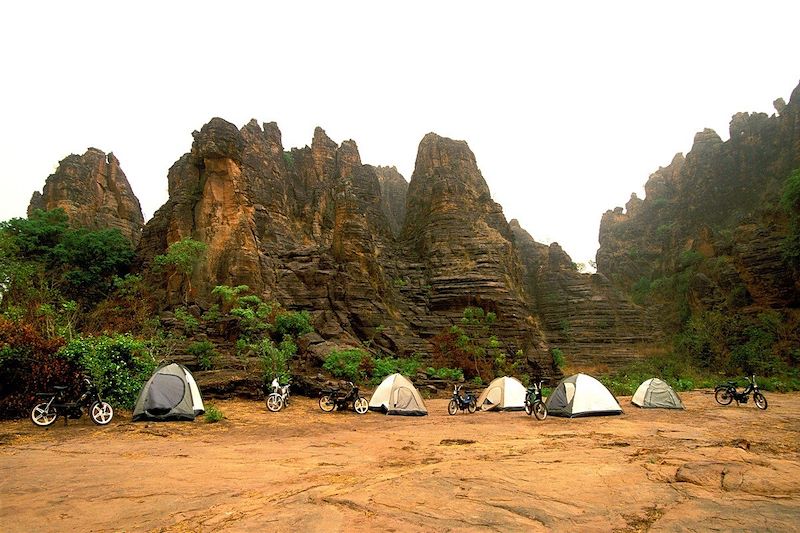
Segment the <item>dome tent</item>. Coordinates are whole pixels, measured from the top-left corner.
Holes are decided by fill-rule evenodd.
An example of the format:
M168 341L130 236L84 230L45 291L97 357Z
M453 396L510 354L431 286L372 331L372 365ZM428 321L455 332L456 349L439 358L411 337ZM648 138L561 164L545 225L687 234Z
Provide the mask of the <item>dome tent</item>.
M400 374L396 373L385 378L372 395L369 404L369 410L379 410L391 415L423 416L428 414L427 408L417 390L409 380Z
M159 367L143 387L136 402L133 413L133 420L192 420L205 412L199 389L190 371L182 365L176 363L173 363Z
M515 377L503 376L493 380L480 395L477 401L478 408L482 410L524 410L525 404L526 388Z
M550 415L573 418L574 417L611 415L617 415L623 412L613 394L601 383L595 377L580 373L565 378L561 380L548 398L545 404Z
M657 378L652 378L645 381L638 387L631 400L633 404L643 408L685 409L679 397L671 387L665 382Z

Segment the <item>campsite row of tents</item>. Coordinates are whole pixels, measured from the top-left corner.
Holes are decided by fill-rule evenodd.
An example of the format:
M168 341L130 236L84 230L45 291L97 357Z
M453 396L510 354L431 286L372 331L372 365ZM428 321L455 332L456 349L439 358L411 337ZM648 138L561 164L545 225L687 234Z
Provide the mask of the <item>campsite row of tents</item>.
M182 365L173 363L158 368L142 389L133 411L133 420L192 420L205 412L199 389L190 371ZM549 414L566 417L596 416L621 414L622 410L617 400L605 386L592 376L580 373L562 379L545 402ZM369 403L370 410L383 412L390 415L422 416L427 415L428 411L420 394L410 380L399 374L392 374L384 379L374 392ZM484 410L524 410L526 388L516 378L505 376L494 380L486 387L477 400L478 408ZM656 377L642 382L632 398L632 404L645 408L684 409L683 403L673 389L665 382Z

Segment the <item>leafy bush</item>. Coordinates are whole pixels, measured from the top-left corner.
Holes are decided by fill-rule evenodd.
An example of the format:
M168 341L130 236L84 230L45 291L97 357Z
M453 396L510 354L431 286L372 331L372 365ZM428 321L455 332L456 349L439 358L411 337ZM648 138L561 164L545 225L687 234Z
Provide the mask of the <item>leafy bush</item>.
M781 206L789 216L790 222L790 231L783 243L784 251L784 256L788 263L792 265L796 268L800 268L800 169L796 169L785 181L781 199Z
M368 354L362 350L358 349L349 349L345 350L332 350L323 364L323 368L336 377L345 379L355 382L363 380L365 374L362 369L362 363L370 358Z
M96 337L81 337L74 339L61 349L60 354L66 359L80 366L91 378L100 391L102 398L115 406L126 408L132 408L143 385L152 374L156 367L156 362L146 350L145 342L134 339L129 335L97 336Z
M214 365L214 361L218 356L213 343L207 340L192 343L187 349L187 352L195 358L198 366L201 370L211 370Z
M12 321L0 316L0 418L19 417L26 416L35 400L35 393L50 390L53 385L68 385L73 393L80 389L80 367L58 356L57 352L64 342L61 338L47 339L30 323Z
M186 333L190 335L196 331L199 327L200 323L198 319L191 314L185 307L179 307L174 310L174 314L176 319L181 322Z
M204 418L206 423L215 423L220 421L225 418L221 410L219 410L215 405L210 404L206 406Z
M287 334L295 338L304 334L313 332L314 328L311 324L311 317L308 311L303 310L298 312L290 311L277 314L275 320L274 331L278 338L284 338Z
M462 381L464 378L464 374L462 369L458 368L445 368L447 367L437 368L430 367L425 371L428 375L436 378L441 379L453 381Z
M263 381L266 384L277 378L279 382L284 383L290 379L289 362L297 352L297 347L290 337L286 336L277 347L270 338L262 339L255 347L256 351L261 359L263 370Z
M563 371L566 361L562 350L558 348L551 349L551 354L553 361L554 367L560 371Z

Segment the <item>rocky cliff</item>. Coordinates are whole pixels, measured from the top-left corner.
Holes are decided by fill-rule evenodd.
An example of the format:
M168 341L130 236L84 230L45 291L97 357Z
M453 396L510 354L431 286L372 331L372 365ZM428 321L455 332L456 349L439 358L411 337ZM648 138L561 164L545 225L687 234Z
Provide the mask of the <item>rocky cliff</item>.
M724 142L712 129L697 133L690 153L676 155L670 164L652 174L645 185L646 197L642 200L633 195L625 207L607 211L601 221L597 259L598 272L611 280L614 285L642 300L657 304L666 295L673 299L672 313L662 313L667 328L676 329L693 312L712 310L723 312L795 308L800 300L800 282L797 271L788 266L783 253L783 243L788 231L788 217L778 202L784 182L792 171L800 167L800 86L794 90L787 105L780 99L775 101L776 115L737 113L730 122L730 139Z
M663 342L663 334L652 312L636 304L618 288L613 286L604 275L580 273L567 253L556 243L545 245L537 242L519 224L517 220L512 220L510 225L525 268L527 289L534 297L536 310L550 346L563 352L570 365L586 369L619 366L652 353L652 347Z
M524 281L524 271L511 230L499 205L494 202L467 144L430 134L422 140L412 181L407 184L396 170L362 164L356 143L348 140L338 145L317 127L310 146L285 152L277 125L251 122L240 129L216 117L195 134L191 151L179 159L169 171L169 199L145 227L138 252L143 266L173 243L189 236L208 245L203 263L193 272L188 299L203 309L209 306L209 294L215 285L248 285L257 295L282 302L286 307L311 311L319 335L309 348L321 356L334 345L356 344L366 339L385 352L402 355L431 350L431 338L458 322L467 306L479 306L497 315L496 334L510 354L519 352L545 369L551 369L551 359ZM163 288L165 306L179 305L187 296L187 280L174 279Z
M35 209L51 209L60 208L64 210L73 224L92 229L101 229L112 228L120 230L134 245L138 243L144 221L139 201L134 194L117 158L111 152L107 155L98 149L90 148L82 155L71 155L62 160L54 174L48 176L42 193L34 192L28 208L28 215Z

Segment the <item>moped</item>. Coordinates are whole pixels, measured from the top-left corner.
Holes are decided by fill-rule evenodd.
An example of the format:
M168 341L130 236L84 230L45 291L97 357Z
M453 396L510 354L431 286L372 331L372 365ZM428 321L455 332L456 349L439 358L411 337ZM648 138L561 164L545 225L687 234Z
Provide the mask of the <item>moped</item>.
M320 409L326 412L330 412L336 409L340 410L345 409L352 403L353 408L356 413L361 414L367 413L369 406L367 399L359 395L359 389L351 382L346 382L350 390L334 389L327 389L323 390L319 402Z
M755 380L755 375L747 376L748 384L740 393L737 389L736 381L728 381L715 387L715 398L718 403L722 405L729 405L734 399L738 404L747 403L750 394L752 393L754 402L757 407L762 410L766 410L768 406L768 402L760 390Z
M280 385L278 379L276 378L272 380L271 387L273 392L268 395L266 399L266 406L270 412L278 412L288 405L289 401L289 390L290 384Z
M96 425L106 425L113 419L113 409L111 405L101 399L98 390L88 378L84 378L85 391L77 400L69 401L64 397L67 386L53 386L54 392L36 393L36 396L47 400L34 406L30 414L31 421L37 426L44 427L52 425L60 415L64 416L65 426L69 418L78 419L82 417L84 407L88 412L89 416Z
M525 398L525 410L526 414L535 416L539 420L544 420L548 414L547 408L542 399L542 381L537 381L527 388Z
M461 395L462 385L454 385L453 396L448 405L448 413L451 415L455 415L458 410L462 411L466 410L470 413L474 413L477 408L476 400L473 396L471 392L467 391L464 396Z

